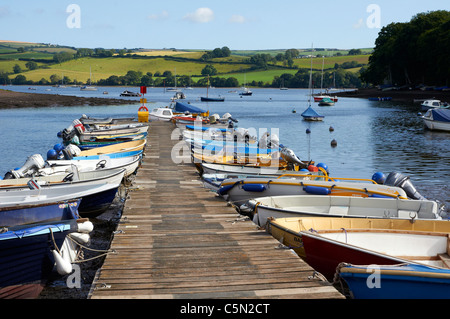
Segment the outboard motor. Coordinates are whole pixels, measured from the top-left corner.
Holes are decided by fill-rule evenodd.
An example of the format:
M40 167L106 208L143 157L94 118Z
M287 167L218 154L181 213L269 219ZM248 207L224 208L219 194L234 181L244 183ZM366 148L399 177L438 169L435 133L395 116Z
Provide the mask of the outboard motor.
M224 122L231 120L232 121L236 123L239 121L235 119L231 116L231 114L229 113L225 113L220 120Z
M73 157L71 158L65 158L67 159L71 159L80 155L81 151L81 149L77 146L73 144L70 144L66 146L64 150L67 151L62 153L66 156L64 157ZM67 154L64 154L65 153Z
M209 119L211 124L215 124L220 118L218 114L214 114L210 116Z
M300 160L292 150L286 147L283 147L281 150L280 154L284 161L285 160L287 163L292 164L297 164L302 168L306 168L308 165L308 163L306 163Z
M254 213L257 206L258 202L252 199L250 199L245 203L236 208L239 214L253 218Z
M406 193L409 198L418 200L422 200L427 199L424 197L416 190L409 177L397 172L391 172L387 177L384 183L386 185L398 187L402 188Z
M69 127L65 128L62 132L58 133L58 137L59 135L64 141L68 141L72 140L73 137L77 135L77 133L80 134L84 133L86 130L83 124L77 119L75 119Z
M8 179L21 178L32 174L45 166L45 162L41 154L36 154L29 157L28 158L25 163L22 167L18 169L12 170L6 173L4 179Z
M266 131L261 137L258 142L258 147L261 148L275 148L279 147L279 139L277 135L275 134L270 134L267 132Z

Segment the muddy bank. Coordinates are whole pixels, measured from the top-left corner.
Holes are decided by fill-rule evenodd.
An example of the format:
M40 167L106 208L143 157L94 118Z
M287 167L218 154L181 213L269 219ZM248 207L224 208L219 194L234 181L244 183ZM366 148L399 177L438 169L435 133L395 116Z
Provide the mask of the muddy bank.
M442 100L440 101L450 102L450 91L432 91L410 90L396 90L382 91L375 88L368 89L358 89L354 91L343 92L332 95L343 97L367 98L388 97L392 98L392 101L398 101L412 103L416 100L435 99Z
M119 105L140 103L139 100L131 100L108 98L84 97L71 96L51 94L27 93L9 91L0 89L0 108L10 108L33 107L71 106L85 106L108 105Z

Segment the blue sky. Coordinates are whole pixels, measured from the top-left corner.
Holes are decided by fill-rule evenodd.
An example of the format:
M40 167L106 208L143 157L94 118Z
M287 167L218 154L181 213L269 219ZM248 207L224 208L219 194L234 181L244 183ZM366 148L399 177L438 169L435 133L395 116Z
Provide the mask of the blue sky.
M450 10L450 0L336 0L332 1L276 0L224 0L218 1L186 0L147 1L143 0L116 1L82 0L18 0L10 1L0 0L0 40L7 40L47 43L92 48L145 48L210 49L226 46L233 50L308 48L312 45L317 48L333 48L346 49L372 47L381 27L393 22L408 22L416 13L438 10ZM76 9L72 10L71 4L76 4Z

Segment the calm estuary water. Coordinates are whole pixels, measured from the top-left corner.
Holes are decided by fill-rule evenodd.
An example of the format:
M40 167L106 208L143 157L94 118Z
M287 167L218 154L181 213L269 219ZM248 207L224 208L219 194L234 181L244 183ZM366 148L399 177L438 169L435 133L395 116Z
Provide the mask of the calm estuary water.
M408 175L419 192L427 198L440 200L450 207L450 133L427 131L417 114L420 108L419 104L392 102L375 102L362 99L341 97L335 105L330 107L319 107L315 102L312 107L325 117L323 122L314 123L303 121L300 114L307 108L307 90L299 89L282 90L274 89L253 89L253 96L239 96L240 89L209 89L209 96L225 96L225 102L200 102L200 96L206 96L206 89L185 90L186 101L220 115L228 112L239 121L239 127L254 128L258 132L269 131L278 135L281 143L290 148L303 160L308 159L328 164L331 176L339 177L370 178L374 172L380 171L386 174L395 171ZM8 170L22 166L28 156L39 152L45 157L48 150L60 141L56 134L83 114L94 117L122 117L137 116L138 104L127 104L120 106L68 107L30 108L10 110L6 109L0 110L0 124L2 136L0 140L0 176L4 175ZM117 98L126 89L137 92L139 88L112 87L98 88L98 91L81 91L77 88L36 87L32 92L27 86L9 86L5 89L25 92ZM149 108L167 106L174 93L160 88L148 88L146 96ZM331 146L332 139L338 143L336 147ZM311 133L307 134L306 129L310 129Z
M315 102L312 107L325 117L323 122L312 123L303 121L301 114L307 107L307 90L254 89L252 96L240 96L236 91L228 89L209 89L209 96L225 96L225 102L200 103L200 96L206 96L206 89L185 90L186 101L220 115L228 112L239 121L239 127L252 128L259 132L269 131L278 135L281 143L293 150L300 159L326 163L332 176L337 177L370 178L376 172L380 171L387 175L394 170L408 175L419 192L427 198L442 201L446 206L446 212L450 213L450 134L426 130L417 114L420 108L419 104L407 104L392 102L374 102L364 99L342 98L332 107L319 107ZM7 109L0 109L0 177L12 169L22 166L29 155L40 154L45 158L47 151L60 141L56 134L84 114L93 117L125 117L136 116L140 104L125 104L121 106L86 106ZM86 299L96 269L101 265L101 260L94 260L93 264L84 265L82 289L67 289L64 279L57 278L41 293L41 298L52 299L57 298ZM138 92L140 88L101 88L93 92L84 92L76 88L37 87L31 92L28 87L10 86L5 89L25 92L118 98L121 92L126 89ZM115 228L115 219L120 216L120 200L113 208L94 221L96 231L91 247L95 249L108 249L111 233ZM165 92L163 88L149 88L146 96L148 109L167 106L174 92ZM332 139L338 143L336 147L331 146ZM308 128L312 133L306 134Z

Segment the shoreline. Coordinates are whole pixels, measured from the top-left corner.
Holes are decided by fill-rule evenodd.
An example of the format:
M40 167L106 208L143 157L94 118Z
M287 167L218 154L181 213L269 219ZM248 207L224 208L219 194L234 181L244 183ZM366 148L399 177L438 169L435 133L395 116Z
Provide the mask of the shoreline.
M393 99L390 101L398 101L414 103L415 102L419 102L418 100L436 99L445 102L450 102L450 91L439 91L403 90L397 90L382 91L375 88L371 88L367 89L357 89L352 91L342 92L331 94L340 97L369 98L376 97L384 98L388 97Z
M130 100L110 98L86 97L71 96L52 94L30 93L17 92L1 89L0 90L0 109L9 109L27 107L42 107L65 106L87 106L110 105L136 104L141 102L138 100Z

